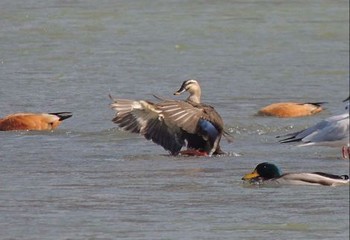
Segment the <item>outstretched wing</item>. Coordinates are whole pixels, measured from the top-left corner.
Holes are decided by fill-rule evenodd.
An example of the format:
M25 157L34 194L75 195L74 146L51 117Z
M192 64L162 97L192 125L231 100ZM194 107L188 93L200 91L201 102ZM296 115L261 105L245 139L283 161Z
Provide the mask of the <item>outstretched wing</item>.
M117 124L122 129L130 132L142 134L147 139L151 140L157 144L161 145L165 149L169 151L174 155L178 154L182 147L185 143L182 134L182 130L174 124L167 124L161 110L157 109L157 105L151 102L122 99L116 99L111 105L112 109L116 110L116 115L112 121Z
M159 103L154 103L146 101L140 101L121 99L117 99L110 106L118 112L113 120L117 124L124 130L144 135L146 139L150 139L154 142L162 146L174 155L178 154L182 147L187 144L188 148L201 149L210 152L214 146L216 148L222 133L222 119L212 107L204 105L195 106L188 102L181 101L165 100Z
M190 104L186 102L180 101L163 101L156 105L159 110L163 116L168 126L176 126L188 133L194 134L198 132L197 124L200 119L202 114L202 110L194 107Z

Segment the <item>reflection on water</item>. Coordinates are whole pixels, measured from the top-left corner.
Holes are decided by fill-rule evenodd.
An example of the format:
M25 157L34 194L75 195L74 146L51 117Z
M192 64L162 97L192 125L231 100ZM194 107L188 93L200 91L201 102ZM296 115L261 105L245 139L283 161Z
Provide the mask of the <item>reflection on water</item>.
M2 116L14 112L30 111L39 112L73 111L74 115L53 132L0 132L0 232L3 239L222 239L262 239L345 239L349 239L349 187L278 186L274 187L248 186L241 182L241 177L262 161L274 162L287 172L300 171L323 171L339 174L349 174L349 162L341 159L340 149L318 147L302 148L278 144L275 137L307 127L324 118L343 112L342 100L348 96L349 56L348 1L312 1L306 2L284 1L153 1L23 1L0 1L1 84L0 97ZM139 136L119 131L111 121L114 113L109 107L108 93L116 97L155 100L152 94L171 98L182 82L190 78L198 79L201 84L203 101L213 105L223 117L227 128L235 137L231 145L223 139L222 148L230 154L226 156L206 158L170 156L161 148ZM288 119L265 118L254 116L257 110L271 102L286 101L327 101L326 111L308 118Z

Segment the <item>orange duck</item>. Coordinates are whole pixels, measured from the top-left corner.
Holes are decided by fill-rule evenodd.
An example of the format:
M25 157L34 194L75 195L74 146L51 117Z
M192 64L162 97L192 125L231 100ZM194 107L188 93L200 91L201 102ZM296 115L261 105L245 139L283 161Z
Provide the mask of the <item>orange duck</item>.
M70 118L73 114L70 112L59 112L55 113L18 113L12 114L0 119L0 131L26 130L52 130L58 127L64 119Z
M313 115L322 111L323 111L323 109L321 105L325 103L325 102L306 103L290 102L283 102L279 103L274 103L265 107L261 108L258 112L257 115L262 116L273 116L275 117L286 118L301 117Z

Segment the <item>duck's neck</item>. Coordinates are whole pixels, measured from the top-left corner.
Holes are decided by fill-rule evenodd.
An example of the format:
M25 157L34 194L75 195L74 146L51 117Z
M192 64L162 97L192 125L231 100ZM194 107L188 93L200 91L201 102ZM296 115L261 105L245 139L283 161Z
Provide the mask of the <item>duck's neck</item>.
M201 103L201 92L200 88L195 88L197 89L191 89L191 91L189 91L190 95L187 99L187 101L192 101L190 102L199 103L197 104Z

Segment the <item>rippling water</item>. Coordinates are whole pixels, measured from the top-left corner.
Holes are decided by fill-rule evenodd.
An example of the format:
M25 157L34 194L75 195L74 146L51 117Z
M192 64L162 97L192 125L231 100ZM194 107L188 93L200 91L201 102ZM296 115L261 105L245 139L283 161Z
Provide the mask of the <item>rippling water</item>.
M324 148L299 148L277 144L275 136L306 127L326 117L343 111L341 100L349 95L349 3L345 1L227 1L155 1L78 1L26 1L6 0L0 2L0 96L1 116L15 112L28 111L41 112L72 111L75 115L54 132L0 132L0 239L290 239L349 239L349 187L254 187L243 185L240 179L244 173L251 171L258 162L273 161L285 171L323 171L339 174L349 174L349 162L341 159L340 149ZM202 87L202 100L216 107L235 138L233 145L222 141L222 148L230 153L228 156L208 158L184 157L171 157L160 147L138 136L119 131L111 121L114 113L109 107L108 94L125 98L152 99L152 94L170 97L183 81L190 78L198 79ZM327 101L327 111L312 117L293 119L262 118L253 116L259 108L273 102L287 100L310 101Z

